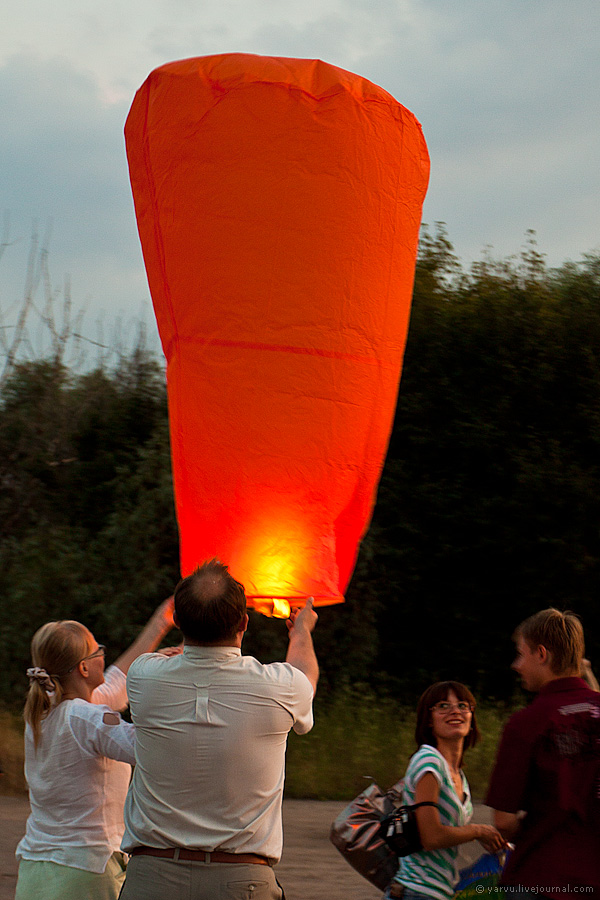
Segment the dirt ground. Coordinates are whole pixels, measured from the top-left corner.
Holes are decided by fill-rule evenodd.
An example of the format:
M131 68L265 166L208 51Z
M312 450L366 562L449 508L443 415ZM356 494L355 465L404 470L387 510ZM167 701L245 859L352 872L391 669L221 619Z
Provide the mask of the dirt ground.
M287 900L380 900L381 892L355 872L345 861L329 841L329 826L344 806L341 802L289 800L284 802L284 851L282 859L276 870L278 879L284 888ZM0 796L0 900L14 900L17 867L14 855L15 848L23 833L29 809L27 799L23 797ZM466 865L482 852L477 844L471 844L465 851L461 865ZM480 822L489 822L489 810L479 806L476 810L474 820Z

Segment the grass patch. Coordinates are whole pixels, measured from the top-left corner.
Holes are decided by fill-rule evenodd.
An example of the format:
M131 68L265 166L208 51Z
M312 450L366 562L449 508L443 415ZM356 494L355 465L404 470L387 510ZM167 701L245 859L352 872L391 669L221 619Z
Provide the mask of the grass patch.
M287 758L285 795L289 798L349 801L374 779L382 788L388 788L403 776L410 757L416 750L414 739L415 711L392 699L378 697L369 687L358 687L338 692L332 697L317 696L315 703L315 726L308 735L299 736L292 732L289 738ZM496 754L497 745L505 722L512 711L503 706L484 703L477 708L477 716L482 738L478 746L467 752L464 768L475 800L481 801L484 797ZM5 773L0 778L0 794L19 794L27 792L23 769L23 725L22 716L0 709L0 764Z
M4 774L0 776L0 795L14 795L26 793L26 785L24 775L23 721L21 716L4 710L0 710L0 765Z
M379 698L368 688L357 687L337 693L334 697L315 700L315 726L307 736L299 736L292 732L289 738L285 795L290 798L350 800L374 779L382 788L388 788L402 777L412 754L417 750L414 740L415 711L389 698ZM484 704L477 709L477 717L482 736L481 743L467 752L464 768L475 800L481 801L484 797L495 758L497 745L505 722L512 711L501 705Z

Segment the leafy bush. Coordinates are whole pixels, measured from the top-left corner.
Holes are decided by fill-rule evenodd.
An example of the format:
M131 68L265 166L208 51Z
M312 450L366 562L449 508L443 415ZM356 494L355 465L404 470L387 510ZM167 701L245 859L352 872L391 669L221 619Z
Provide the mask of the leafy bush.
M505 701L514 698L510 634L521 619L550 604L582 614L591 660L600 660L600 531L598 517L600 488L600 258L594 256L548 271L531 238L519 259L496 261L486 257L464 274L442 226L433 233L424 229L416 275L412 315L396 417L371 529L364 541L344 606L321 609L315 641L322 671L319 703L341 704L356 683L409 706L430 682L448 678L465 681L479 697ZM114 659L178 580L178 543L172 496L165 383L161 364L137 347L111 370L105 365L79 375L62 365L59 355L14 365L0 392L0 698L12 708L22 706L30 637L49 618L80 618L92 628ZM264 661L283 658L286 644L285 626L254 615L244 649ZM357 766L392 776L383 763L361 755L362 737L353 743ZM404 744L385 758L405 758Z
M315 700L315 727L308 735L299 736L292 732L289 737L286 779L286 796L292 798L351 800L373 780L386 789L403 777L410 757L417 750L414 738L415 716L414 707L409 708L389 698L378 697L365 684L336 693L332 698L321 700L318 694ZM503 706L485 704L476 711L483 740L466 754L464 767L475 801L483 800L494 762L498 741L509 711Z

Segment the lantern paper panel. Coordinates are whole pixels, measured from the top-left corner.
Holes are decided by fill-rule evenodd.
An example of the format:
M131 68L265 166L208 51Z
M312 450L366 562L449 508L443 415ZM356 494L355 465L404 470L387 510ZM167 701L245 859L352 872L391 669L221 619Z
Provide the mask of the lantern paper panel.
M125 129L132 190L149 283L166 360L173 468L183 576L206 558L218 557L245 586L249 603L268 612L277 599L300 605L311 595L316 605L340 602L353 570L360 541L368 526L392 425L408 323L420 220L429 171L427 150L418 120L387 93L361 77L319 61L228 54L173 62L153 71L135 97Z

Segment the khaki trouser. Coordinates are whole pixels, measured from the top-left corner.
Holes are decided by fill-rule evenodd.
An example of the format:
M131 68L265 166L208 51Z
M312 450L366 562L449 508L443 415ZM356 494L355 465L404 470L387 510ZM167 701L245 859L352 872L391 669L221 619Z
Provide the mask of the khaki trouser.
M131 857L128 867L126 880L118 900L285 900L284 894L276 879L272 868L268 866L249 864L210 863L167 859L141 855Z

